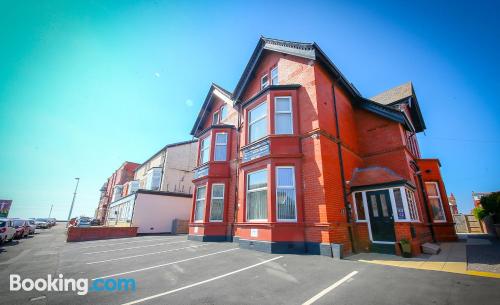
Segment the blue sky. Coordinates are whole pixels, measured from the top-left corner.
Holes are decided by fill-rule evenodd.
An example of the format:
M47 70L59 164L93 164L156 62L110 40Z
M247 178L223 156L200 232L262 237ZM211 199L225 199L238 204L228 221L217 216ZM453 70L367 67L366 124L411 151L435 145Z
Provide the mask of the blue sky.
M107 177L126 160L141 163L167 143L189 139L189 132L211 82L217 82L232 92L260 36L300 41L316 41L348 78L367 98L409 80L413 82L428 129L419 139L423 157L440 158L447 191L457 195L460 210L469 211L471 207L471 191L499 191L500 109L497 93L499 88L500 6L498 1L457 2L421 1L391 1L378 3L347 1L303 2L255 1L182 1L0 1L0 199L14 199L11 217L42 217L48 215L50 205L54 203L53 217L67 218L76 176L82 178L73 215L92 215L97 205L100 187Z

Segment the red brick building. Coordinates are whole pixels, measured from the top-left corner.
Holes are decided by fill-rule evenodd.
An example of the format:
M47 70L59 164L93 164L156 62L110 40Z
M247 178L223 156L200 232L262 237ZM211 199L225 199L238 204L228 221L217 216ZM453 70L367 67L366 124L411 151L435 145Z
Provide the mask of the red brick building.
M261 38L232 94L213 83L191 132L199 141L199 155L194 177L195 190L189 233L189 239L205 241L234 241L242 247L271 252L293 252L332 255L332 244L342 244L344 253L364 251L398 252L397 241L404 239L411 241L413 253L419 253L421 242L455 240L456 236L438 159L421 159L416 134L426 128L412 84L408 83L386 91L370 99L364 98L315 43L301 43Z
M117 195L121 196L123 189L124 183L134 180L134 172L141 164L126 161L109 177L100 190L101 193L99 202L98 207L95 214L95 218L98 219L102 223L104 223L106 216L107 210L110 203L114 201L113 198L117 196Z

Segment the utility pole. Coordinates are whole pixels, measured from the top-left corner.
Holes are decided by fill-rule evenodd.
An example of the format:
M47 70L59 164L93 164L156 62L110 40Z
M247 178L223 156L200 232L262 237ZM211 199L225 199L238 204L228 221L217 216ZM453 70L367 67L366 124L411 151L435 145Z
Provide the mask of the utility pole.
M76 198L77 190L80 178L75 178L77 181L73 197L70 210L69 213L68 218L67 220L69 225L69 222L71 218L72 211L74 206L75 198Z
M50 218L52 210L53 210L53 204L51 204L51 206L48 218Z

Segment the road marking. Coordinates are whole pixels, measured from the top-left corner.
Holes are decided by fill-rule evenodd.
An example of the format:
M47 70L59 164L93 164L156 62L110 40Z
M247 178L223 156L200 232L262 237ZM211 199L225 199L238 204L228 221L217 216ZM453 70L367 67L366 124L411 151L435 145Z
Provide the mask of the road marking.
M185 241L180 241L164 243L154 244L150 245L140 246L125 248L116 249L106 250L93 252L83 253L87 255L91 254L95 254L111 252L127 250L143 248L152 247L156 246L172 244L179 243L187 242L187 240L183 240Z
M320 292L302 304L303 305L308 305L312 304L319 299L325 295L329 292L348 280L358 273L358 271L353 271L341 279L325 289Z
M198 282L185 286L172 290L161 293L137 300L122 304L123 305L131 305L136 304L153 299L180 291L201 285L210 282L235 274L240 272L245 271L270 262L279 259L284 256L279 256L274 258L249 266L227 273L202 281Z
M161 239L157 238L153 239L139 240L131 241L120 243L107 244L101 243L97 245L90 246L78 248L78 250L92 248L99 247L103 247L119 245L126 244L142 242L149 242L163 240L170 240L175 239L175 237L172 237L168 238Z
M226 250L211 253L186 259L173 262L144 268L134 270L115 274L99 277L91 279L93 280L107 278L138 272L153 269L167 266L192 260L193 260L206 257L223 253L231 251L237 250L240 248L234 248Z
M74 243L71 244L74 245L99 245L103 244L105 245L109 242L131 241L136 241L143 240L141 241L150 240L160 240L166 237L177 237L177 235L165 235L167 236L143 237L139 236L133 237L113 238L109 239L95 240L85 241ZM183 237L182 235L178 235L178 237Z
M46 296L41 296L39 297L31 298L30 301L34 301L41 300L46 298Z
M114 261L126 259L139 257L164 253L176 251L185 249L203 247L203 246L207 246L210 244L203 244L201 245L191 246L179 248L172 249L161 251L143 254L136 255L123 257L104 260L92 262L87 262L86 264L88 265L101 263Z

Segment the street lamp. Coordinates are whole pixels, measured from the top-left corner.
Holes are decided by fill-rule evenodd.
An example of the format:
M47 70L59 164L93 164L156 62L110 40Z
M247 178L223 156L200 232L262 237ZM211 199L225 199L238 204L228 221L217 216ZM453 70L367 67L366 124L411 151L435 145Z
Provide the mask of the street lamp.
M74 179L78 182L76 182L76 185L72 201L71 206L68 217L67 222L68 220L68 225L71 218L72 211L74 206L75 198L76 198L77 190L80 178L76 178Z

